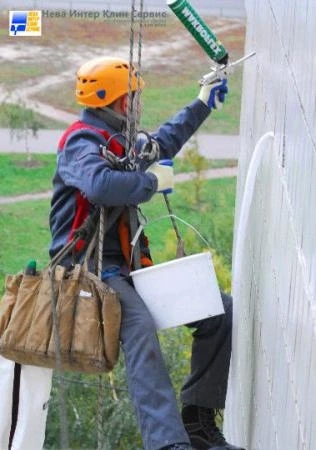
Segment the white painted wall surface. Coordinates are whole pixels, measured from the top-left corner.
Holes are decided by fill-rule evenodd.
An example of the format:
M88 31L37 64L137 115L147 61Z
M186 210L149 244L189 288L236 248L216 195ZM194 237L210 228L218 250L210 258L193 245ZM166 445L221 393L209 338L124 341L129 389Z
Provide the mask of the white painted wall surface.
M256 51L257 56L245 64L241 124L241 150L236 211L234 268L234 322L232 363L225 417L225 432L229 441L243 445L249 450L316 450L316 172L316 0L246 0L248 27L245 52ZM236 255L236 243L240 213L247 173L255 145L262 135L271 130L275 138L265 145L263 158L259 167L241 252Z

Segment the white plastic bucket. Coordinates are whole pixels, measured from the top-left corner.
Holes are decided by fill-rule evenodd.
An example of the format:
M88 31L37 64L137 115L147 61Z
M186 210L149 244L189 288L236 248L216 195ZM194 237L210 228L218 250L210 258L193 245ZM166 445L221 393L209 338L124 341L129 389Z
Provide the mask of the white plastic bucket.
M158 329L174 327L206 318L223 314L224 310L210 251L177 259L150 267L131 272L131 276L136 290L142 298L147 306L155 322Z

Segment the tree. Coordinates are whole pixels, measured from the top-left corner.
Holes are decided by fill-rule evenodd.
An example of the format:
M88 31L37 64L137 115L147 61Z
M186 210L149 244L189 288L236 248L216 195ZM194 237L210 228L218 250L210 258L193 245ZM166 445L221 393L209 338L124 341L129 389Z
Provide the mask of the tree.
M40 126L39 121L34 112L30 109L26 108L22 101L19 105L15 104L5 103L3 102L1 105L2 112L5 118L5 122L10 129L11 137L12 139L14 136L19 140L24 140L24 147L27 154L27 161L30 163L32 160L32 155L28 140L31 132L33 136L37 136L37 132Z
M193 184L194 188L194 201L192 206L199 208L202 202L201 195L201 190L203 183L203 171L208 168L208 162L206 158L200 154L196 142L195 145L187 149L184 154L184 161L191 166L193 166L194 172Z

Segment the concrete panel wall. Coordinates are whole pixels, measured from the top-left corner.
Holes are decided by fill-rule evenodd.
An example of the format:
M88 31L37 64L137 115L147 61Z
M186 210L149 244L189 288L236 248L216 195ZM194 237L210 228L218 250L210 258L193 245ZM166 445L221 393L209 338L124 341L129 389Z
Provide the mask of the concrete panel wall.
M235 320L233 338L233 352L225 419L225 432L231 441L242 444L249 450L316 450L316 0L246 0L247 28L246 51L257 51L256 59L245 64L241 124L241 150L236 211L234 279ZM264 146L263 157L258 170L250 211L241 245L242 252L236 256L236 240L239 232L238 225L248 169L256 144L262 135L270 131L274 132L274 139Z

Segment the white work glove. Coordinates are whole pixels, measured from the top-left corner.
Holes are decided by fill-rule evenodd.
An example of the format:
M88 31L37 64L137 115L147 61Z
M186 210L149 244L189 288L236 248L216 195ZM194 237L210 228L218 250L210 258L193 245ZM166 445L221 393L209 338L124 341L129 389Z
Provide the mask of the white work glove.
M172 166L162 164L162 163L158 162L154 162L154 163L150 165L146 171L147 173L151 173L155 175L158 181L157 188L157 192L169 192L173 189L174 185L174 171Z
M225 96L228 92L227 79L224 79L208 85L202 86L198 98L207 106L211 109L217 109L217 110L221 109L223 104L225 100Z

